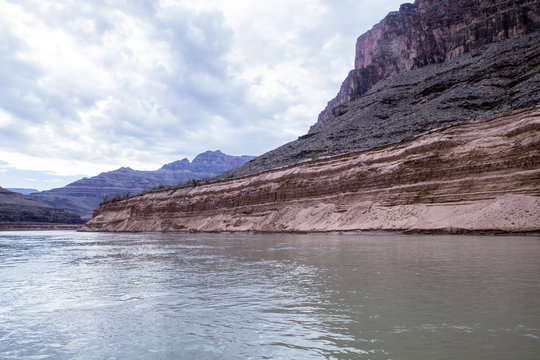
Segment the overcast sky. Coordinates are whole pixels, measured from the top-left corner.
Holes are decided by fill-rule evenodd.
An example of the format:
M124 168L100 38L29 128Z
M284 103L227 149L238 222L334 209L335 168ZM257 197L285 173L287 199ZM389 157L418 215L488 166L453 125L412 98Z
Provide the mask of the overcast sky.
M259 155L305 134L329 100L336 95L342 81L353 66L355 39L383 18L389 11L398 10L403 0L281 0L264 1L244 0L98 0L88 1L50 0L0 0L0 186L48 189L61 186L85 176L91 176L123 166L152 170L166 163L209 150L219 150L232 155Z

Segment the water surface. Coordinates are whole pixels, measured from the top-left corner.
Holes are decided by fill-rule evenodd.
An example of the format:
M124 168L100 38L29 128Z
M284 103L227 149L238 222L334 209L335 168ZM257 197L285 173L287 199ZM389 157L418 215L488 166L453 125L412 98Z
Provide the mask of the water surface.
M385 234L358 235L318 234L291 235L277 234L103 234L62 232L0 232L0 359L394 359L540 359L540 236L420 236Z

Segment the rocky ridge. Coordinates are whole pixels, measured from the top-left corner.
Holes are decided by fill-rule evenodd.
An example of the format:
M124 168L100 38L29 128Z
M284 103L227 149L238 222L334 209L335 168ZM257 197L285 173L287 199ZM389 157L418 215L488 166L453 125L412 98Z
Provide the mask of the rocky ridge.
M179 190L172 194L167 191L148 194L100 206L94 213L94 217L83 227L84 231L336 231L383 230L457 232L480 231L503 231L507 232L540 231L540 225L540 107L533 107L487 118L468 121L442 129L430 131L414 139L365 151L301 162L296 165L263 172L255 175Z
M252 156L233 156L225 154L218 150L205 152L196 156L191 163L187 158L163 165L160 169L153 171L141 171L132 169L128 167L123 167L113 171L105 172L93 177L81 179L63 187L32 194L32 198L53 206L73 212L87 219L91 217L93 211L102 201L104 196L111 196L128 193L134 194L162 184L169 185L175 185L193 179L209 178L240 166L253 158Z
M80 224L83 222L78 215L44 204L28 196L10 191L0 187L0 224L27 223L41 223Z

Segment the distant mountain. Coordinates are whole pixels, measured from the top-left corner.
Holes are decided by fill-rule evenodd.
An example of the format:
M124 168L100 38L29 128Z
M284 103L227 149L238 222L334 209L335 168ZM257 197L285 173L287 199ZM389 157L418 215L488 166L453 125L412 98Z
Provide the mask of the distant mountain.
M161 184L174 185L193 179L210 178L240 166L254 158L250 156L233 156L225 154L218 150L205 152L196 156L191 163L187 158L163 165L160 169L153 171L144 171L134 170L128 167L123 167L113 171L105 172L93 177L81 179L63 187L30 195L35 199L47 204L76 213L85 218L90 218L94 209L100 204L104 196L113 196L119 193L127 193L134 194Z
M0 187L0 222L5 223L50 223L77 224L83 222L79 215L44 204L26 195L10 191Z
M36 193L40 191L36 189L26 188L6 188L7 190L25 195L28 195L32 193Z

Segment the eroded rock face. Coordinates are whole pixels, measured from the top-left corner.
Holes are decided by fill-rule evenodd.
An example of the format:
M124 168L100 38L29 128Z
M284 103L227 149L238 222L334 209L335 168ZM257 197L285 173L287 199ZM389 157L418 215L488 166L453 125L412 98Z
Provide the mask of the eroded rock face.
M336 98L332 99L321 113L312 130L340 112L338 106L357 99L368 91L374 84L390 76L428 65L451 60L470 51L491 43L519 37L540 30L540 2L533 0L502 1L494 0L418 0L413 4L403 4L398 11L389 14L369 31L357 38L354 69L348 74Z
M324 156L368 149L409 139L426 131L469 119L480 118L521 108L531 107L540 103L540 31L514 39L492 43L445 62L429 65L391 76L378 82L357 99L334 108L334 115L304 136L262 155L225 175L231 178L255 173L277 167L290 165L310 158L310 154Z
M267 171L256 175L168 192L154 193L100 206L94 213L94 217L83 229L87 231L336 231L359 230L448 231L540 231L540 201L540 106L483 119L465 122L440 130L433 130L410 141L386 146L371 150L303 162L294 166Z

